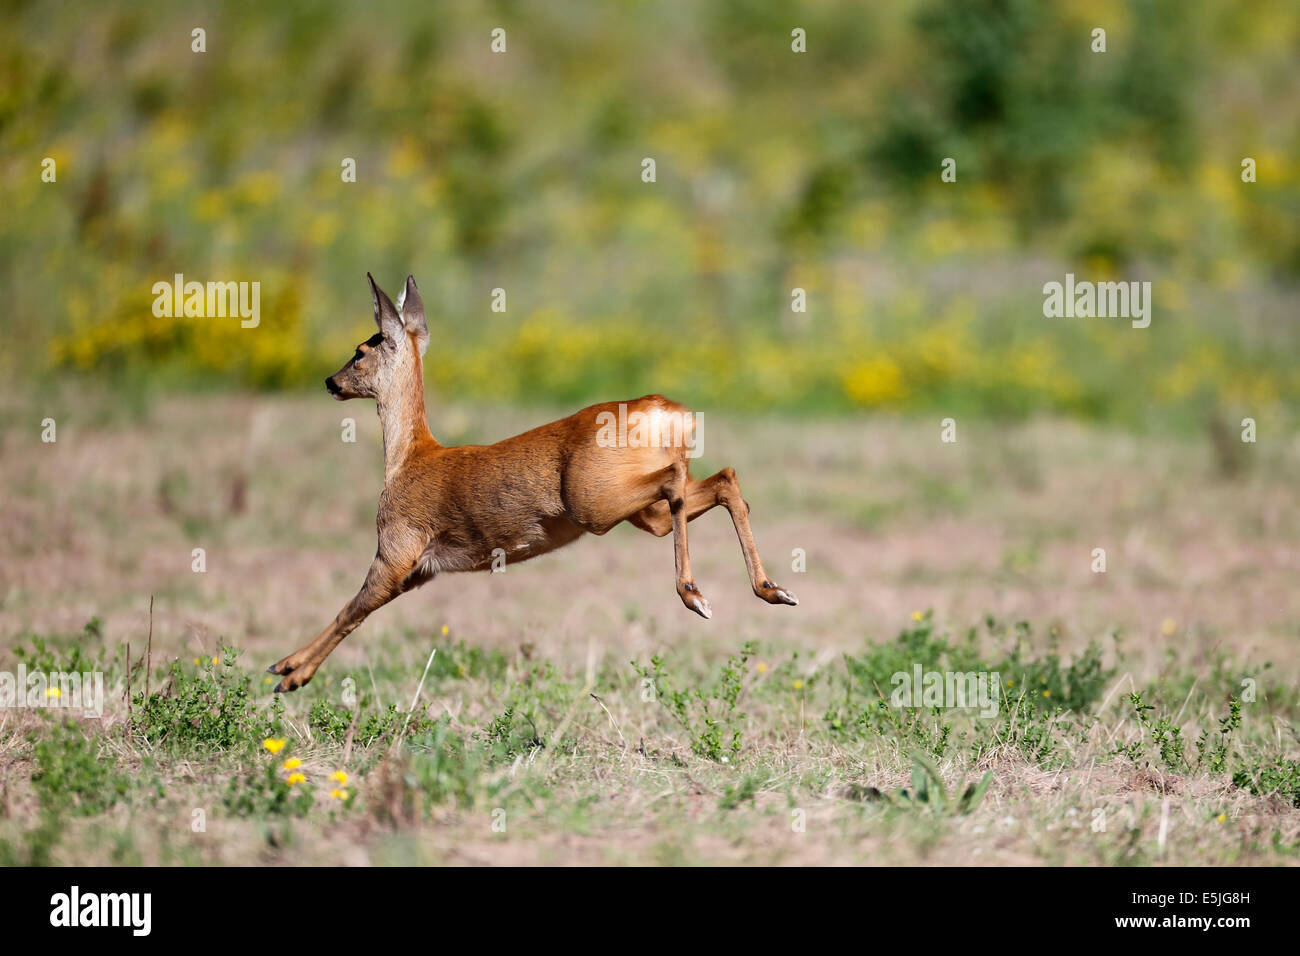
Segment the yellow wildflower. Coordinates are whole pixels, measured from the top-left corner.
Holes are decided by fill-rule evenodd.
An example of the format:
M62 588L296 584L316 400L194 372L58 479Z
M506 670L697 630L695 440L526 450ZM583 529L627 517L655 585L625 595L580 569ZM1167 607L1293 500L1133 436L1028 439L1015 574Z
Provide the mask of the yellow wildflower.
M287 771L296 769L302 765L301 759L297 758L290 758L283 763L282 769Z
M283 738L275 739L269 737L263 740L263 745L266 750L273 754L277 754L286 744L286 739Z
M304 774L300 772L295 772L285 779L286 784L292 786L296 784L305 782L306 778Z

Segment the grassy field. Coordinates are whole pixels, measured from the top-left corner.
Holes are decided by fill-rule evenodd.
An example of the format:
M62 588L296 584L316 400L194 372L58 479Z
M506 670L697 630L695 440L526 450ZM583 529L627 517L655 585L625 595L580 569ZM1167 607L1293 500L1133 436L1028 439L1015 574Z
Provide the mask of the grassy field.
M495 575L447 575L378 612L343 644L304 691L276 698L264 668L315 634L357 588L374 550L374 508L382 477L378 424L370 408L305 397L189 396L127 409L110 394L82 388L3 400L0 670L103 670L107 703L98 721L56 708L0 708L0 862L195 864L634 863L1292 864L1300 850L1300 667L1295 446L1264 435L1225 478L1222 456L1204 439L1125 434L1049 418L1002 426L958 420L957 443L941 443L939 418L770 419L708 416L700 472L736 467L768 570L802 599L799 608L767 607L749 593L739 549L724 511L691 524L692 565L716 612L709 622L684 611L673 591L671 543L625 527ZM925 671L997 672L1004 690L996 712L890 705L892 674ZM548 418L545 412L434 403L430 426L444 443L495 440ZM57 442L41 443L38 422L57 419ZM357 443L340 441L342 417L356 418ZM1094 548L1106 549L1107 571L1094 573ZM192 571L193 549L204 548L206 572Z

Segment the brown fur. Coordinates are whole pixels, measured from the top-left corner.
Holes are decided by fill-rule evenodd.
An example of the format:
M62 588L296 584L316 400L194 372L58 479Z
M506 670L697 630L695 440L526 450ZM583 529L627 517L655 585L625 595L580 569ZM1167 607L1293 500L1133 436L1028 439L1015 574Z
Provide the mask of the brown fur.
M601 535L624 520L659 537L674 532L677 591L686 607L708 618L712 610L691 576L685 523L718 504L728 509L739 537L754 593L769 603L798 604L794 595L768 580L756 549L734 470L726 468L702 482L690 479L686 446L604 447L597 442L599 413L618 413L620 402L603 403L489 446L442 447L428 431L421 364L429 333L415 280L409 276L398 307L370 278L378 335L359 346L356 356L325 383L335 398L375 397L383 432L386 480L379 500L377 553L360 591L313 641L268 669L282 677L276 691L293 690L306 684L329 653L374 610L445 571L490 570L496 548L502 550L508 562L524 561L568 544L586 532ZM683 407L656 394L625 403L627 410L685 412Z

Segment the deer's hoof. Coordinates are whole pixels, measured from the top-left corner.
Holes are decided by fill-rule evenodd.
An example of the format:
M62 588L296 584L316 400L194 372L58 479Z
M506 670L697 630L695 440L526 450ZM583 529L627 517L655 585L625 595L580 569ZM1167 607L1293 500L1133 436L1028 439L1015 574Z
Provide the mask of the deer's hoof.
M770 604L782 604L790 606L797 606L799 602L793 592L767 581L755 591L756 595Z
M711 619L712 611L710 603L702 594L693 581L680 586L679 594L685 606L706 619Z
M306 685L314 675L314 671L304 667L293 671L283 676L279 683L273 689L273 693L285 693L294 691Z

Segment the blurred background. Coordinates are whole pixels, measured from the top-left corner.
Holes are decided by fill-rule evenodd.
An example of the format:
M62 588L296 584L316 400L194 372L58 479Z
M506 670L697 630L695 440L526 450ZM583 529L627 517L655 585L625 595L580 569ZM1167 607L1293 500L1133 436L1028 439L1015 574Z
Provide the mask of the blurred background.
M123 403L188 389L314 390L372 330L365 271L394 292L408 271L420 282L434 335L425 369L431 399L568 405L659 391L701 408L838 414L867 409L1019 418L1042 412L1146 428L1204 429L1212 420L1292 421L1300 388L1297 280L1300 276L1300 6L1247 0L1005 0L765 3L760 1L552 3L5 3L0 52L0 264L6 289L4 371L26 391L103 384ZM1149 330L1120 319L1044 319L1042 286L1070 271L1082 280L1151 280L1155 305ZM151 285L178 272L193 280L261 281L261 324L153 317ZM506 29L507 53L490 52L492 28ZM57 184L40 181L43 158L57 161ZM791 52L793 27L807 31L807 53ZM807 290L807 313L791 312L793 288ZM956 183L940 182L943 158L956 159ZM1258 182L1242 183L1242 158L1255 159ZM206 53L191 52L193 28L206 29ZM1091 52L1093 28L1106 29L1106 53ZM356 159L357 182L341 181L343 158ZM644 157L656 160L657 182L641 181ZM506 290L506 312L491 311L493 288Z

